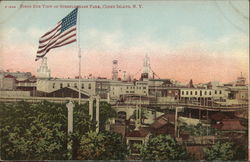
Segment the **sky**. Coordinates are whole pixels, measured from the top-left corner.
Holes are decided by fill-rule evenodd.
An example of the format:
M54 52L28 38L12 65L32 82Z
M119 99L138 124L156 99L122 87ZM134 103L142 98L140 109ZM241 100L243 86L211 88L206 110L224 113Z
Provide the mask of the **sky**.
M163 0L159 1L80 1L62 2L56 1L24 1L0 1L0 70L32 72L35 76L42 61L35 61L39 38L45 33L54 27L57 22L58 22L74 9L66 8L59 5L76 5L87 6L90 8L80 8L78 16L78 24L77 28L82 57L81 72L82 77L91 74L96 77L105 77L110 78L112 70L112 60L117 59L119 70L125 71L130 75L138 78L143 65L143 59L147 53L148 57L149 55L151 67L160 78L168 78L177 80L181 82L188 82L191 78L194 83L199 83L211 81L232 82L242 73L248 79L249 59L249 5L247 0L229 1L204 1L198 0L178 1ZM65 78L78 76L78 52L77 42L72 44L52 50L45 56L48 58L48 65L51 71L53 77L60 77ZM136 5L137 8L117 8L116 5L125 6L131 6ZM95 5L99 5L101 8L91 8ZM112 5L116 8L102 8ZM118 75L122 76L122 72Z

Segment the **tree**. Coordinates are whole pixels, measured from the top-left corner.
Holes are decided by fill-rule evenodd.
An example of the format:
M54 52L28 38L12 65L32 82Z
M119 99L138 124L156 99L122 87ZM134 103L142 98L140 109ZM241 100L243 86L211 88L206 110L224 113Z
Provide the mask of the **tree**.
M5 104L0 104L0 111L1 117L0 121L1 125L0 131L1 135L1 158L5 159L26 160L41 160L48 159L53 160L67 159L67 143L68 139L67 128L67 109L65 104L60 104L52 103L46 101L34 104L25 102L21 102ZM89 116L85 113L86 109L86 105L82 105L80 106L76 105L74 109L74 133L72 136L74 140L73 143L73 152L77 150L78 142L82 135L91 130L95 129L94 124L89 120Z
M208 127L204 126L200 123L199 123L196 125L187 125L186 123L182 123L181 127L180 125L180 129L181 131L185 131L189 132L190 135L195 136L199 136L214 135L217 133L219 133L215 131L217 130L211 127Z
M19 103L4 104L0 104L1 124L1 130L0 128L1 136L1 158L6 159L27 160L31 159L35 160L50 159L64 159L66 152L65 148L67 145L67 136L66 132L67 128L66 121L66 109L65 105L58 104L54 104L47 102L43 102L35 104L31 104L26 102L17 102Z
M205 159L208 160L234 160L236 156L236 152L237 152L235 148L234 150L234 146L233 143L229 142L222 143L218 142L216 143L210 147L204 149L205 155Z
M64 160L68 159L67 143L69 138L71 138L73 142L72 153L73 151L73 159L76 159L78 150L80 147L80 142L83 135L90 131L95 130L96 122L94 121L90 121L90 117L88 114L88 103L81 105L75 104L73 115L74 115L73 132L71 135L67 134L67 111L66 104L59 104L45 101L38 103L19 102L15 103L0 103L0 125L1 123L0 132L1 136L0 140L1 144L1 159L18 160ZM114 116L115 112L108 103L100 103L100 124L103 128L107 119Z
M160 136L151 137L147 143L142 147L140 157L144 160L185 160L190 158L190 157L186 150L181 145L177 144L176 140L171 137L172 136L166 135L158 135Z
M128 152L127 147L127 145L123 142L122 137L121 135L114 133L109 132L105 132L97 133L92 131L90 132L81 137L80 148L78 151L78 157L76 157L80 160L123 160L125 159Z
M116 117L116 115L117 115L115 110L111 107L111 105L106 102L100 102L100 130L103 131L105 130L105 125L108 119Z

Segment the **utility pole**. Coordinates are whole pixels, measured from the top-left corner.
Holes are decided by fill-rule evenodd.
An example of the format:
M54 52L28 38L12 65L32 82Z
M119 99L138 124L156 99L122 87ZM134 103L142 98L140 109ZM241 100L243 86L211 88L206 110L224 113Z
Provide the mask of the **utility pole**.
M208 135L208 110L209 106L208 97L207 100L207 111L206 109L207 113L207 137Z
M136 104L135 117L135 130L139 130L139 126L138 122L139 116L139 111L138 104Z
M179 137L178 128L178 111L180 110L177 110L183 108L181 107L176 107L175 110L175 137Z

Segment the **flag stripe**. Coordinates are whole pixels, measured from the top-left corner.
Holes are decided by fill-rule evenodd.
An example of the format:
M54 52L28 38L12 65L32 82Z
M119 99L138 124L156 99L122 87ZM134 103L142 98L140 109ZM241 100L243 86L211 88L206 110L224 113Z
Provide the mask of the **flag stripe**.
M50 49L57 48L62 46L67 45L71 43L76 42L76 39L71 39L73 40L69 40L69 41L62 44L51 47ZM39 55L36 57L44 57L42 56L46 55L46 52L45 54ZM47 52L48 52L48 51L47 50Z
M38 54L39 55L43 54L44 52L47 53L49 49L53 47L54 46L59 45L65 41L73 37L75 40L76 34L73 34L67 37L63 40L62 40L59 42L57 41L50 45L51 46L45 49L44 48L42 52L41 50Z
M62 22L60 21L57 26L50 31L44 34L41 38L42 38L48 35L54 31L59 28Z
M49 42L48 43L45 47L46 48L41 49L37 52L38 54L43 52L44 51L48 48L49 48L54 44L60 41L65 37L70 34L71 34L70 37L72 34L73 32L73 34L76 38L76 28L75 27L71 29L65 33L60 33L57 35L58 36L54 38Z
M57 48L62 46L67 45L71 43L76 42L76 39L72 39L74 40L71 40L67 42L60 45L54 46L49 49ZM48 50L47 52L43 54L41 55L37 55L37 58L40 58L45 56L48 51L49 52ZM36 58L36 60L37 60L37 59Z
M39 43L42 44L45 42L46 42L53 38L57 33L61 31L60 27L59 29L58 29L53 33L50 35L48 36L50 37L46 37L40 40Z
M58 33L58 34L54 36L55 37L51 39L47 44L43 44L39 46L39 49L49 45L50 44L52 44L50 43L57 39L59 39L63 37L68 34L69 34L74 31L76 31L76 27L73 27L73 28L67 31L66 31L62 34L63 33Z

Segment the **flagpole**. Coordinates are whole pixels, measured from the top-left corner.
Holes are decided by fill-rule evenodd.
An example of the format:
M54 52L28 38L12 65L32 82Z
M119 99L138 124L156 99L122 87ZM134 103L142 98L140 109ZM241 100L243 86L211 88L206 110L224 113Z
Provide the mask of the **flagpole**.
M79 64L79 68L78 83L78 95L79 99L78 103L80 106L81 95L80 90L80 86L81 72L81 55L80 40L80 11L79 11L78 12L78 26L77 33L78 37L77 41L78 45L77 43L78 47L78 52ZM79 10L79 7L78 9Z

